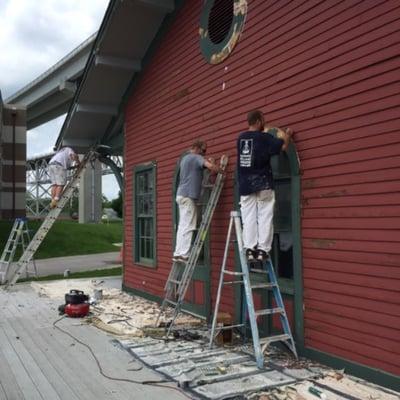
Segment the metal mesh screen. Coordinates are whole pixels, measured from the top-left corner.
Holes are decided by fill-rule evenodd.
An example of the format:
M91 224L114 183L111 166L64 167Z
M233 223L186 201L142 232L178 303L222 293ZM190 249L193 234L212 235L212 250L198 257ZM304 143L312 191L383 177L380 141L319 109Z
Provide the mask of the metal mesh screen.
M210 39L214 44L218 44L222 42L226 37L230 30L232 24L233 18L234 4L234 0L215 0L209 15L208 27L208 31Z

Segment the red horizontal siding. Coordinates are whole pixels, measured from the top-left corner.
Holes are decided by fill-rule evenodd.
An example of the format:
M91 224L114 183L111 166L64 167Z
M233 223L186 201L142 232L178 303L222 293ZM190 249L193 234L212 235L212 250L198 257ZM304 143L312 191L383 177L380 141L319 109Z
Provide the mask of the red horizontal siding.
M249 10L244 30L237 46L224 63L212 66L205 62L199 51L198 24L203 0L186 2L168 33L164 35L151 62L146 68L126 109L125 168L126 187L125 218L125 285L160 296L169 271L172 251L172 187L176 160L197 136L208 141L210 155L215 156L225 153L231 156L226 185L213 221L211 235L211 295L214 300L225 240L229 213L233 206L235 140L238 132L246 127L245 114L252 108L262 108L271 124L293 127L302 175L302 260L304 280L305 342L307 346L393 373L400 373L399 341L400 331L400 184L400 138L399 133L400 95L400 39L400 3L395 0L360 1L284 0L275 1L249 0ZM133 233L132 166L153 160L157 162L157 268L149 268L133 264ZM222 301L224 309L233 312L233 291L226 291ZM228 266L233 267L234 259L232 254Z

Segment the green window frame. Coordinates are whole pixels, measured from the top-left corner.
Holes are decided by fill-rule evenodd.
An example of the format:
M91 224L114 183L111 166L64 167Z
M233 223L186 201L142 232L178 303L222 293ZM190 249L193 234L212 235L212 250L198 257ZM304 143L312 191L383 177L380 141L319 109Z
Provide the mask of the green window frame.
M135 206L134 219L134 262L140 265L154 267L156 266L156 164L152 161L151 163L139 165L134 167L133 179L134 179L133 185L134 191L133 197Z
M293 252L294 238L292 222L293 221L292 210L293 206L292 203L293 199L292 192L292 175L289 157L285 151L280 154L271 158L271 165L273 173L275 197L274 226L274 238L272 246L271 255L272 259L282 291L293 294L294 290L294 256Z

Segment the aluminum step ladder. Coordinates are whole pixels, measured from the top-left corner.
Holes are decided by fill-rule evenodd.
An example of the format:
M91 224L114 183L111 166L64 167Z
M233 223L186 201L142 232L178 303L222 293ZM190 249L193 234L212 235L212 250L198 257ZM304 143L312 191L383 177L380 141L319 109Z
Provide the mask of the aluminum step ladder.
M213 215L217 205L223 186L225 178L224 172L228 163L228 156L222 155L220 162L220 170L214 184L207 183L202 187L211 188L211 192L203 214L201 222L199 227L187 261L174 261L171 268L169 276L164 287L165 295L155 324L157 327L161 316L166 310L167 306L174 309L173 316L168 328L167 335L169 335L176 319L181 311L189 312L181 309L191 281L209 229ZM191 313L190 314L200 317L201 316ZM183 272L180 271L184 267Z
M50 210L39 229L37 231L17 263L17 267L13 274L5 281L6 289L13 287L22 274L23 270L27 268L35 253L43 241L64 207L67 203L73 194L73 193L78 186L80 180L86 168L87 164L95 159L97 154L94 150L90 150L84 157L80 163L73 176L64 189L60 199L55 207Z
M14 260L15 253L19 245L20 246L23 254L31 240L29 231L28 222L26 218L16 218L14 222L8 239L0 259L0 284L5 283L11 267ZM32 257L32 270L26 269L26 278L30 275L37 276L37 272L36 263Z
M270 343L279 342L283 342L292 352L297 359L297 353L294 340L291 331L278 283L272 263L270 259L263 262L263 269L251 269L252 265L248 264L243 246L242 229L241 219L239 211L232 211L228 231L221 270L215 308L213 318L210 338L209 347L212 348L215 337L222 330L230 329L238 327L246 327L246 321L243 323L229 326L217 327L217 319L223 286L239 284L244 286L245 301L249 320L252 337L255 356L258 368L262 369L264 366L264 352ZM260 338L257 322L257 317L267 315L275 315L279 315L283 330L282 334L274 335ZM253 295L253 290L264 290L271 291L276 305L276 307L258 310L255 310ZM226 267L230 245L234 240L231 239L233 229L235 229L236 239L240 259L241 271L239 272L228 270ZM250 272L257 272L263 274L266 278L265 282L259 283L252 283L250 279ZM231 280L225 280L225 276L229 276Z

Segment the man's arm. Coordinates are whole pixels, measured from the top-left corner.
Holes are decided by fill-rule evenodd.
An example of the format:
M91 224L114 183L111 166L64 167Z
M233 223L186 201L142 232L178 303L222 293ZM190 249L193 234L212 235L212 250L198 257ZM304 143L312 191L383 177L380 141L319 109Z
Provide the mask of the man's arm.
M204 159L204 167L205 167L211 171L211 172L218 173L220 170L219 166L215 164L215 163L214 159L210 158L206 158L208 159Z
M284 142L281 149L282 151L286 151L290 143L293 133L292 129L288 128L284 129L286 130L278 129L277 136L279 138L283 140Z

